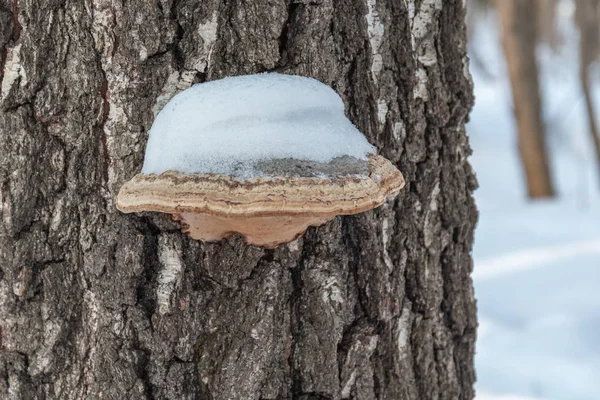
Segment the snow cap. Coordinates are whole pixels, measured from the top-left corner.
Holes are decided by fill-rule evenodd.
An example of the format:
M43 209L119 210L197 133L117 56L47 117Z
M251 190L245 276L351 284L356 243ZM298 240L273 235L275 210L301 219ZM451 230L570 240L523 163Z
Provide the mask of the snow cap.
M264 73L255 75L237 76L195 85L173 97L157 116L150 131L142 174L160 174L169 170L174 170L185 173L215 173L247 178L256 177L256 171L252 168L255 163L262 160L291 158L329 163L333 158L347 155L365 160L366 154L377 151L344 115L344 104L336 92L328 86L312 78L274 73Z

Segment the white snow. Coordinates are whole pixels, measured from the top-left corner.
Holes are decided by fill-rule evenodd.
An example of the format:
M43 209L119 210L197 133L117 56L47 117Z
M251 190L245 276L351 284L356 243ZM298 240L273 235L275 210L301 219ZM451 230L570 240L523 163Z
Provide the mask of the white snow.
M142 174L161 173L171 169L186 173L218 173L250 178L257 174L252 167L259 161L274 159L290 158L309 161L328 162L336 157L347 155L362 159L376 150L344 115L344 105L338 94L330 87L312 78L272 73L232 77L193 86L173 97L158 115L150 131Z
M566 36L560 55L554 55L542 48L539 55L543 63L543 90L553 170L559 197L550 201L528 201L517 153L510 92L495 25L496 20L493 14L479 25L471 45L496 79L489 79L475 63L471 64L476 90L477 102L467 129L474 152L471 159L481 187L476 193L480 219L476 232L474 281L480 322L476 354L477 400L600 400L600 185L577 76L577 35L570 24L561 23ZM596 106L600 107L600 88L595 86Z

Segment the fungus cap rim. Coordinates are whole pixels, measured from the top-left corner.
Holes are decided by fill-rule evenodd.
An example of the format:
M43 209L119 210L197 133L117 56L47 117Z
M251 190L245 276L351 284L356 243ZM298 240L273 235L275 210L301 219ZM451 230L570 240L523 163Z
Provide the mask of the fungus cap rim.
M262 177L249 180L240 180L227 175L209 174L184 174L173 171L168 171L161 174L139 174L123 185L117 197L117 208L124 213L150 211L177 214L185 212L190 213L200 213L217 216L235 218L267 216L316 216L331 217L337 215L348 215L362 212L377 207L385 202L387 197L396 195L405 185L405 181L399 170L383 157L375 154L367 154L369 172L368 176L352 176L333 178L295 177Z

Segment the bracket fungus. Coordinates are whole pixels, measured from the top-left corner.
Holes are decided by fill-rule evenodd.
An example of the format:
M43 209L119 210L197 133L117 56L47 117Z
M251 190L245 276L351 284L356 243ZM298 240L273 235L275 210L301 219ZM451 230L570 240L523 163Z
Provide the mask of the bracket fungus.
M193 86L175 96L158 115L151 129L142 172L123 185L117 197L117 208L124 212L151 211L169 213L193 239L216 241L237 233L244 236L246 243L271 248L296 239L310 226L318 226L339 215L355 214L381 205L388 196L396 195L405 184L402 175L388 160L376 154L376 150L345 116L343 102L333 89L315 79L274 73L232 77Z

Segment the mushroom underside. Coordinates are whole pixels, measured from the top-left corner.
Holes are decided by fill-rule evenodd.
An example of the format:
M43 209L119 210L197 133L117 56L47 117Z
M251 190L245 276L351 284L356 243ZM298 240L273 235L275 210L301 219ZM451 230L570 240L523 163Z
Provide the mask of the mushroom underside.
M274 248L283 243L291 242L303 234L309 226L320 226L331 219L336 215L326 216L273 216L251 217L226 217L200 213L183 213L172 215L173 219L180 223L182 232L187 233L191 238L208 242L214 242L228 237L235 233L242 235L246 244L270 248Z

